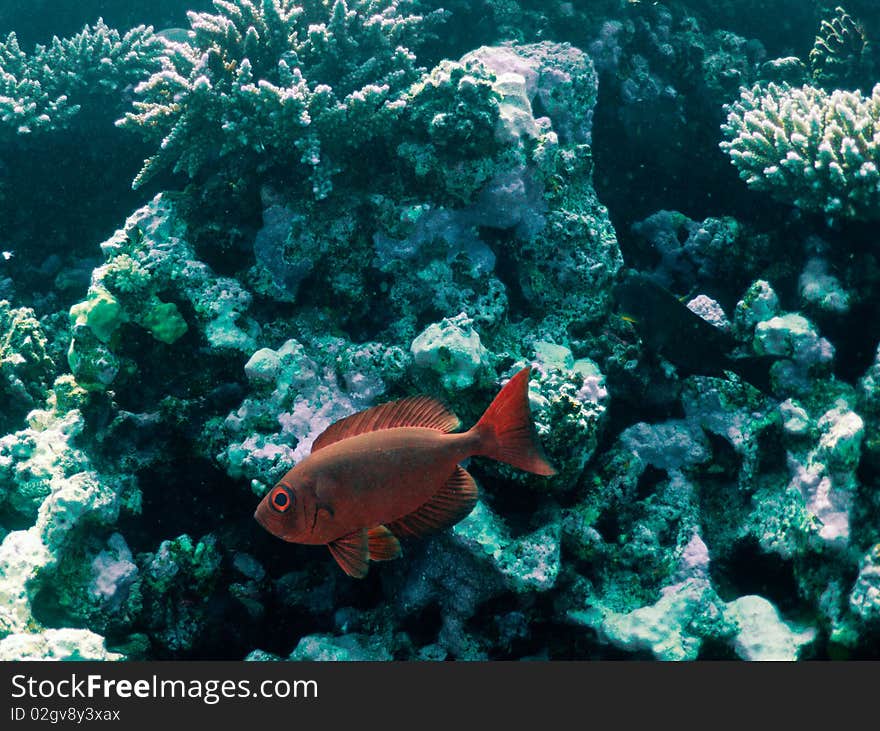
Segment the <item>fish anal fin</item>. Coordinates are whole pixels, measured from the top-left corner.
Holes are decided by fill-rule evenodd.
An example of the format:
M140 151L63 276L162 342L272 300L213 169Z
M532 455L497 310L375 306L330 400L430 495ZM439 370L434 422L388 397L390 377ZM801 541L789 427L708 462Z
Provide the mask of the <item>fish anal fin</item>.
M423 536L440 531L456 524L470 513L475 505L478 497L478 488L472 476L458 465L454 472L439 491L429 500L413 512L389 524L388 529L397 536L403 538Z
M328 547L333 557L345 573L354 578L362 578L367 575L369 563L369 541L367 531L361 529L345 535L329 543Z
M401 555L401 547L398 539L385 525L380 525L368 531L368 547L369 559L372 561L384 561L396 559Z
M434 429L443 432L452 432L460 426L460 420L440 402L427 396L419 396L394 401L367 409L344 418L331 425L315 439L311 451L314 452L329 445L347 438L368 432L399 427L421 427Z

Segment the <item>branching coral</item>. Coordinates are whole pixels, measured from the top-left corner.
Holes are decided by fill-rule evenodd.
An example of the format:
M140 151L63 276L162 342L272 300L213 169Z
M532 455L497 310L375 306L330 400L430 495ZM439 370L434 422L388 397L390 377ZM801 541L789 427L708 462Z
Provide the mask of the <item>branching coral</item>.
M720 144L750 187L769 192L806 210L824 213L833 218L874 219L880 216L880 85L867 98L858 92L839 90L829 93L811 86L795 88L770 83L765 89L759 86L742 90L740 99L727 107L728 117L722 129L728 138Z
M809 57L813 79L821 85L831 88L842 86L858 87L866 83L870 86L873 75L873 49L869 41L862 23L852 17L841 7L836 7L834 18L823 20Z
M363 147L401 113L399 94L419 77L413 54L406 48L421 18L398 12L398 3L376 0L296 3L290 0L215 0L216 13L190 13L190 42L167 42L160 70L136 88L143 99L118 124L139 129L148 140L161 143L158 151L148 159L133 184L136 188L164 165L193 176L216 157L253 169L276 164L298 167L309 177L315 198L324 198L331 189L331 176L350 163L349 156Z
M150 27L139 26L122 35L99 19L94 26L85 26L81 32L69 38L61 39L54 37L48 46L38 45L31 55L22 50L15 33L10 33L0 45L0 137L64 129L71 118L87 106L99 109L108 95L117 95L126 86L134 83L156 67L156 59L162 46Z

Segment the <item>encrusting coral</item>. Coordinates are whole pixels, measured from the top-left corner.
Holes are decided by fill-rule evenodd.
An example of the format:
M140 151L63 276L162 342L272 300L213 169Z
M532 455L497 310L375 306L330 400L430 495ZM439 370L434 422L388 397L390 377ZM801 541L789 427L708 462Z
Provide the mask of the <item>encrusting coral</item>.
M150 332L155 340L170 345L186 334L189 326L174 302L164 302L158 292L173 291L175 297L188 303L206 339L215 347L249 350L258 325L245 315L252 296L234 279L216 276L207 265L198 260L186 237L186 227L176 215L173 204L159 195L148 205L136 211L112 237L102 244L107 263L93 271L87 298L70 309L72 337L68 353L69 364L80 385L92 389L104 389L115 379L121 365L114 350L125 341L118 332L125 323L133 322Z

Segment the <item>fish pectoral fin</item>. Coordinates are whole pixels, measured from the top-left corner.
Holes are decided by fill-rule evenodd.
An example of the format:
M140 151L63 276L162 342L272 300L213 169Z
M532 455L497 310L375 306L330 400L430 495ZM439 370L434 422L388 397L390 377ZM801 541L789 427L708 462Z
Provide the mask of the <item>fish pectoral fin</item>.
M360 529L343 536L327 544L331 554L345 573L354 578L363 578L367 575L369 562L369 542L367 530Z
M373 561L385 561L398 558L401 554L401 546L396 536L387 528L383 525L379 525L368 532L368 547L369 559Z
M429 500L413 512L389 524L387 528L397 536L402 538L423 536L440 531L457 523L469 514L475 506L478 495L478 488L472 476L458 465L455 470L440 490Z

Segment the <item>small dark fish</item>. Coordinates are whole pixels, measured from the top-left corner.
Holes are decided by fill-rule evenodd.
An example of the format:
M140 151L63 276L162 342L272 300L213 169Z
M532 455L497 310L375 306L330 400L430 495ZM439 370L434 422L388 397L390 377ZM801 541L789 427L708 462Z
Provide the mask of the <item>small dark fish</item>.
M725 371L736 373L745 381L765 392L770 391L770 368L779 358L775 356L752 356L736 357L732 354L741 344L733 337L690 310L685 303L645 274L630 270L614 288L614 296L622 317L634 325L647 348L661 354L685 375L699 374L723 377Z
M338 564L349 575L360 579L367 574L369 562L396 559L401 553L399 538L422 536L450 527L469 515L477 500L477 483L458 463L471 456L485 456L543 476L555 474L536 441L528 401L529 368L522 369L503 388L474 427L463 433L451 433L460 426L460 420L440 403L428 397L407 398L368 409L334 423L315 440L310 455L290 470L267 494L256 508L255 519L267 530L285 541L314 545L327 545Z

